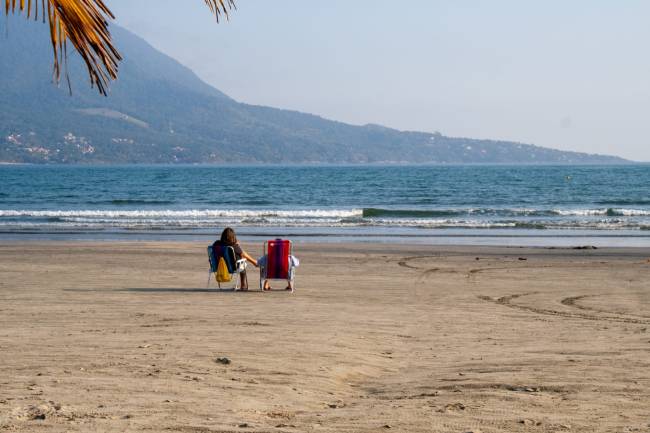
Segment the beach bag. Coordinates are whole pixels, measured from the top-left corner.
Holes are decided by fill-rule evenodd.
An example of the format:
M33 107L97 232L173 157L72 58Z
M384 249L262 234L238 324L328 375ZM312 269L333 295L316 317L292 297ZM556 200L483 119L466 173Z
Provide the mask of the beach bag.
M223 257L220 257L218 263L217 270L215 275L217 282L222 283L230 282L232 277L227 265Z

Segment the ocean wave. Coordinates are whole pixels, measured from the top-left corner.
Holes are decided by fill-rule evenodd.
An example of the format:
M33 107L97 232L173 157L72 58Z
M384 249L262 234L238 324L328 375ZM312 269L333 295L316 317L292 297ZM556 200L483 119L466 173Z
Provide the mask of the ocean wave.
M650 224L608 219L591 221L587 220L559 220L555 221L541 220L518 221L512 220L449 219L378 219L353 222L349 220L336 218L306 219L263 218L251 220L177 219L118 219L65 218L54 220L35 220L21 221L0 219L0 229L40 228L45 229L67 228L72 229L139 229L144 230L205 229L216 230L227 225L233 225L237 227L288 227L311 228L403 228L426 229L520 229L524 230L571 229L581 230L585 229L600 230L650 230Z
M543 217L566 216L650 216L650 210L642 209L609 208L597 209L542 209L520 208L474 208L440 209L427 210L417 209L398 209L364 208L362 214L364 218L380 218L384 217L401 218L421 218L444 217L481 216L514 217Z
M215 209L122 209L118 207L110 209L54 210L24 210L10 209L0 210L0 227L63 227L85 229L140 229L147 230L217 228L226 226L249 227L331 227L351 228L358 227L446 229L450 228L543 230L547 229L646 230L650 223L650 210L617 208L589 209L476 208L427 210L419 209L389 209L375 208L353 209Z
M469 208L433 209L429 210L417 209L395 209L373 208L363 208L363 218L426 218L449 217L474 216L549 216L556 215L555 211L551 210L522 208Z
M174 201L166 200L157 200L135 199L112 199L114 200L91 201L87 203L92 204L107 204L120 206L135 205L165 205L174 204Z
M0 210L0 217L67 218L81 217L92 218L225 218L248 219L278 217L287 219L294 218L332 218L366 220L383 219L422 219L464 217L470 216L477 217L541 217L598 216L621 217L650 216L650 209L607 208L603 209L556 209L498 208L439 209L435 210L364 208L362 209L309 209L305 210L243 209L193 209L183 210L165 209L155 210L151 209L69 210Z
M362 211L354 209L350 210L231 210L196 209L192 210L0 210L0 217L7 217L70 218L78 217L101 218L200 218L204 217L213 218L245 218L268 217L297 218L346 218L358 216L362 216Z
M650 216L650 210L640 209L609 208L603 209L578 209L560 210L556 210L557 215L564 216Z
M628 209L609 209L608 211L608 215L613 216L650 216L650 210Z
M596 204L608 206L645 206L650 205L650 200L646 199L616 199L614 200L605 200L596 202Z

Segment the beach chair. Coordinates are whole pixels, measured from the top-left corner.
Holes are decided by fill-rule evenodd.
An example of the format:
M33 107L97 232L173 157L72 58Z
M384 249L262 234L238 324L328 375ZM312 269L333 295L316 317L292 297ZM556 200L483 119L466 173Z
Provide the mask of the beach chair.
M264 242L264 253L266 256L266 262L264 266L260 266L260 290L263 290L263 285L265 280L280 280L291 281L291 291L293 294L295 287L295 270L291 262L292 248L292 244L290 240L275 239Z
M233 246L224 246L216 243L207 247L210 268L209 269L207 288L209 288L213 274L220 290L222 284L228 284L235 280L234 290L240 289L240 281L239 274L246 270L247 261L244 259L237 260ZM222 265L222 269L218 268Z

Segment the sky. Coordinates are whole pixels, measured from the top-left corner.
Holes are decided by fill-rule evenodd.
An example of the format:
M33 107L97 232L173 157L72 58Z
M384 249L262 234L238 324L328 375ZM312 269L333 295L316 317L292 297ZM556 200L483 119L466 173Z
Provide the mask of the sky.
M240 102L302 111L353 124L375 123L403 130L436 131L449 136L511 140L564 150L612 154L639 161L650 161L650 59L648 55L650 2L643 0L548 0L535 2L516 0L327 0L239 0L228 21L217 23L202 0L107 0L119 23L194 71L202 79Z

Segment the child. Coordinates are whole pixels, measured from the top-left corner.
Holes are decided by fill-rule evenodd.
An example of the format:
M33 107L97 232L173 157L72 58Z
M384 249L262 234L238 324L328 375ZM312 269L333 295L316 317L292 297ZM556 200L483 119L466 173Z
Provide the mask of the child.
M294 269L300 265L298 258L290 254L289 259L289 273L287 282L287 286L284 290L293 290L292 282L294 273ZM268 256L264 255L257 260L259 267L265 268L267 261L267 257ZM263 289L265 291L273 290L268 280L264 280Z

